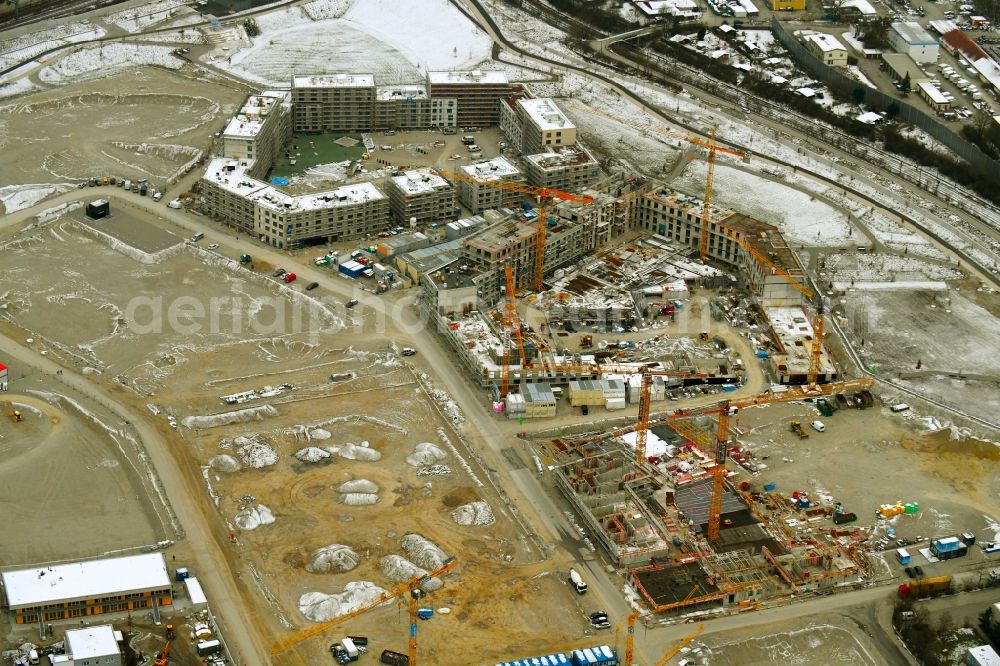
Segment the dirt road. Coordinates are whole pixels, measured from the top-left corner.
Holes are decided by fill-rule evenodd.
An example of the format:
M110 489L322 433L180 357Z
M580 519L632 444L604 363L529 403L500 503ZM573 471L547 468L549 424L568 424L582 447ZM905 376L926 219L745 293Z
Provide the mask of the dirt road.
M53 377L53 383L60 381L73 390L86 394L135 427L154 465L181 524L186 531L194 561L201 574L199 578L206 590L224 636L238 661L245 666L264 666L261 656L265 654L260 639L243 619L243 603L234 583L234 576L215 539L199 506L202 493L196 479L186 478L172 455L168 444L160 434L122 401L85 376L77 374L73 368L61 366L49 359L4 337L0 337L0 353L21 365L33 367ZM63 374L56 379L56 370L62 370Z

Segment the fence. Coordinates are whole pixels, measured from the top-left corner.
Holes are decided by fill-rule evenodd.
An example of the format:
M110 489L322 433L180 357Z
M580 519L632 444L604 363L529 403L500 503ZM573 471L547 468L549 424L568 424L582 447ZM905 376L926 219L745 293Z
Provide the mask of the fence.
M920 128L978 169L1000 179L1000 164L984 153L976 146L963 139L957 134L920 110L881 91L863 84L839 70L824 63L788 32L776 16L772 16L771 29L777 39L791 54L796 62L812 76L826 84L834 92L849 98L862 90L864 104L877 111L886 112L892 107L899 109L898 118Z

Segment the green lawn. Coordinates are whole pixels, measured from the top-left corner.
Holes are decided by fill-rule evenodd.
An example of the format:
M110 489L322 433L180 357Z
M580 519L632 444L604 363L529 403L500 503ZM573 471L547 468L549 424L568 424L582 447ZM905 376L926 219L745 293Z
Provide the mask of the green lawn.
M297 175L314 166L321 164L359 159L365 151L360 136L348 135L357 140L357 144L352 147L345 147L333 142L344 134L323 134L321 135L303 135L293 139L276 159L271 172L272 176L285 177ZM296 161L296 165L291 165L288 159L284 157L284 152L288 152Z

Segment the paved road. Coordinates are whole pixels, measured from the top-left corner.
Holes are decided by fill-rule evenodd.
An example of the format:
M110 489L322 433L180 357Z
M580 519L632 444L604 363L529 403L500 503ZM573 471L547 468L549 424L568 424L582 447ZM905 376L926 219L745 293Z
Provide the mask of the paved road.
M928 599L918 602L919 606L929 611L936 620L945 613L950 614L956 625L961 626L967 623L978 627L978 615L1000 601L1000 588L996 587L987 589Z

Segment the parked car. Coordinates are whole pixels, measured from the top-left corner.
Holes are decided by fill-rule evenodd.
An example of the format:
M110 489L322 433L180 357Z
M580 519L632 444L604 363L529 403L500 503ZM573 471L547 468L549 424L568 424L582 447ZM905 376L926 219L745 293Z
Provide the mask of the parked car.
M273 277L280 277L286 274L287 272L285 269L281 268L276 268L273 273L272 272Z
M914 578L916 576L912 567L906 567L904 570L905 574L910 578Z
M288 273L284 275L283 280L285 284L288 284L296 280L297 277L295 273Z
M406 347L404 347L401 352L403 356L412 356L416 354L416 350L412 348Z
M358 300L356 299L351 299L346 302L345 307L348 308L352 308L358 304Z
M319 286L318 282L310 282L305 288L307 291L312 290L318 287Z
M815 420L810 423L812 428L818 432L825 432L825 424L821 421Z
M215 243L212 243L207 246L207 249L212 250L216 250L219 248L219 244Z
M917 565L917 566L913 567L914 572L917 578L924 578L924 571L921 566Z

